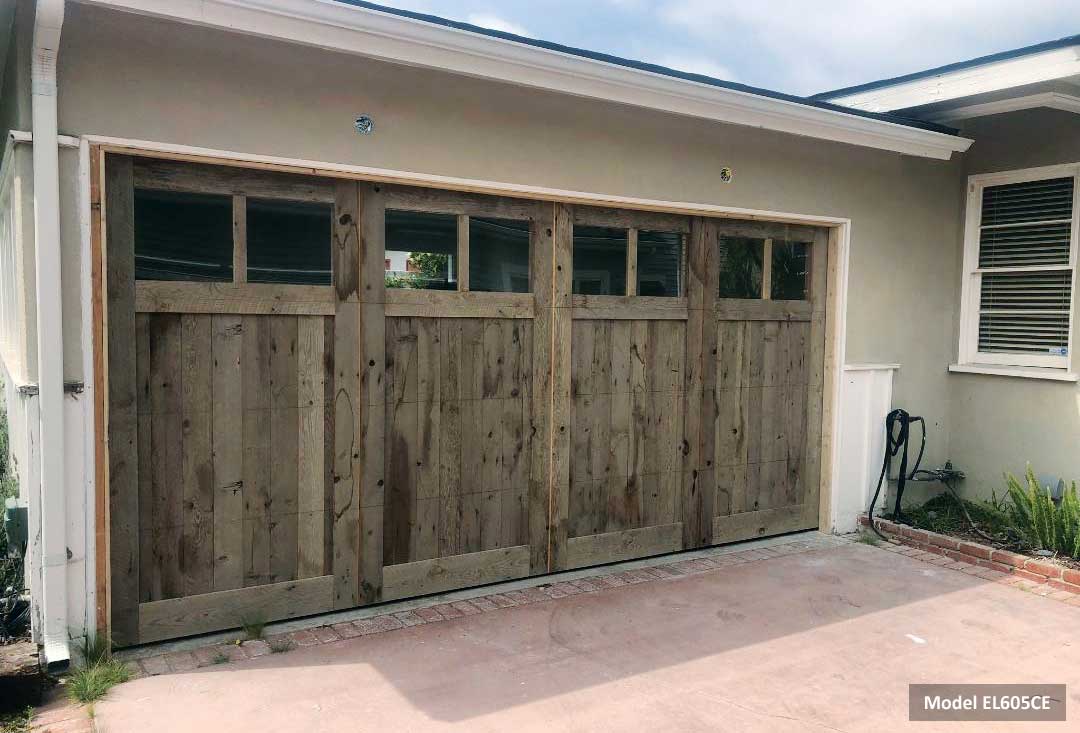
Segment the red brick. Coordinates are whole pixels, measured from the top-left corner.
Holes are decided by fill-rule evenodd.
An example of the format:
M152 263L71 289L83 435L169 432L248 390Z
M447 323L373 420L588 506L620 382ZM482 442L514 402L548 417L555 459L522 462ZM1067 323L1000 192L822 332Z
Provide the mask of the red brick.
M396 619L401 622L403 626L408 627L419 625L421 625L428 622L421 616L413 611L404 611L393 614Z
M414 613L426 622L429 623L444 620L442 615L434 607L426 607L415 609Z
M524 600L519 602L529 603L544 602L551 598L541 587L529 587L520 592ZM511 592L506 594L515 600L519 600Z
M506 594L494 594L487 597L495 605L500 608L512 607L518 604Z
M381 615L364 619L360 619L354 622L362 635L368 635L387 631L402 628L402 623L391 615Z
M476 615L481 613L481 610L468 601L467 600L453 602L451 605L465 616Z
M471 603L482 612L497 610L499 608L487 597L480 597L478 598L469 599Z
M958 570L962 570L968 566L968 564L960 561L954 561L949 564L944 566L950 569Z
M551 587L559 590L567 596L579 594L582 592L580 588L571 582L560 582Z
M959 551L980 559L987 560L991 559L992 548L977 544L968 542L961 542L959 545Z
M1052 578L1059 579L1061 576L1061 567L1053 564L1041 561L1028 559L1024 567L1026 570L1043 576L1047 578Z
M239 661L245 658L240 646L233 644L221 644L212 646L200 648L193 653L202 665L208 665L217 664L219 656L223 656L229 661Z
M437 611L446 619L453 619L462 617L465 615L460 610L456 609L450 604L440 604L432 607Z
M1027 560L1025 556L1008 551L995 549L992 552L991 560L1017 568L1024 568Z
M976 558L956 550L946 550L945 555L957 561L974 565L977 563L978 558Z
M673 566L658 566L652 569L652 570L662 576L662 578L667 579L679 577L683 577L685 573Z
M316 635L309 630L299 630L290 633L287 635L290 641L300 647L308 647L318 645L320 642Z
M360 630L351 622L345 622L343 623L335 624L333 627L340 637L344 639L354 638L361 635Z
M1080 585L1080 570L1077 570L1069 568L1062 568L1062 581L1076 585Z
M960 543L956 540L946 536L934 533L928 533L928 540L930 544L947 549L956 550Z
M1057 590L1069 592L1075 594L1080 594L1080 586L1055 579L1048 579L1047 584Z
M311 630L320 643L327 643L341 640L342 637L330 626L320 626Z
M548 597L552 599L559 599L567 596L568 594L563 589L558 586L562 584L556 584L550 585L541 586L541 588Z
M187 672L198 668L199 664L197 660L193 654L189 652L177 652L165 655L165 661L169 668L173 672Z
M911 527L905 526L901 528L901 535L916 541L924 543L929 543L930 539L929 538L930 536L928 532Z
M253 640L249 641L245 641L241 647L244 654L249 658L254 658L264 656L271 653L270 645L264 640Z
M1007 574L1012 572L1014 569L1012 566L991 560L980 560L977 564L983 567L1003 573Z
M600 586L607 588L613 588L627 585L627 581L618 575L604 575L606 576L601 576L594 579Z
M593 579L580 579L573 582L583 593L591 593L600 590L600 586L595 583Z
M1045 583L1047 579L1045 576L1037 574L1021 568L1015 568L1014 574L1026 580L1039 584Z

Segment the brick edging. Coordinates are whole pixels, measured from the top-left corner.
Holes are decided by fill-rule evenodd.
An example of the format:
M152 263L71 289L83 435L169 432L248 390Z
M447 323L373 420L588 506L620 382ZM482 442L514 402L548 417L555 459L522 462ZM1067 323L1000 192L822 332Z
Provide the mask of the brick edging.
M1024 579L1036 584L1046 585L1055 590L1080 595L1080 570L1071 569L1016 553L896 523L877 517L874 523L878 530L893 537L904 545L960 562L978 566ZM870 525L868 516L862 515L859 523L865 527Z
M555 579L517 590L506 590L461 600L445 601L434 600L428 605L289 632L267 636L263 639L203 646L187 651L175 651L128 661L134 678L184 672L228 662L237 662L269 655L277 648L282 650L320 645L425 624L439 622L582 594L586 594L638 583L662 581L752 562L833 547L851 540L823 536L793 538L788 542L694 558L670 557L649 566L623 570L614 569L574 580Z

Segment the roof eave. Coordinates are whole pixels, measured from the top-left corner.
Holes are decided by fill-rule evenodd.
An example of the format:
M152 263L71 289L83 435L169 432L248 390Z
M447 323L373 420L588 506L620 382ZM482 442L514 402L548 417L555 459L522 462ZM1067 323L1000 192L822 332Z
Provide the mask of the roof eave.
M961 137L834 110L748 93L588 58L510 40L328 0L82 0L91 4L263 37L268 37L410 65L445 70L470 76L707 119L942 160L967 149L972 141Z

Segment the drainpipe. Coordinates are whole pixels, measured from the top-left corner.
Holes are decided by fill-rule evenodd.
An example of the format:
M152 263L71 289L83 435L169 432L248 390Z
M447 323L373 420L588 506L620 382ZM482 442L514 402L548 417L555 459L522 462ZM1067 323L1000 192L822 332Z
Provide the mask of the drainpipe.
M59 190L57 98L57 58L66 0L37 0L34 24L31 77L33 149L38 367L41 461L40 481L41 485L42 621L45 662L51 671L66 668L70 658L68 636L66 578L67 566L64 425L64 378Z

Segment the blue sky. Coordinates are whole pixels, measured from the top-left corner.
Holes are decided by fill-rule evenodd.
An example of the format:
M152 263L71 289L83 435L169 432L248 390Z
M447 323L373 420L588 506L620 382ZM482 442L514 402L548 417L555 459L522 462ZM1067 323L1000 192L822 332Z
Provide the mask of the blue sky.
M951 62L1080 33L1080 0L763 0L459 0L386 0L382 4L423 12L583 48L605 52L794 94L809 94L919 70Z

